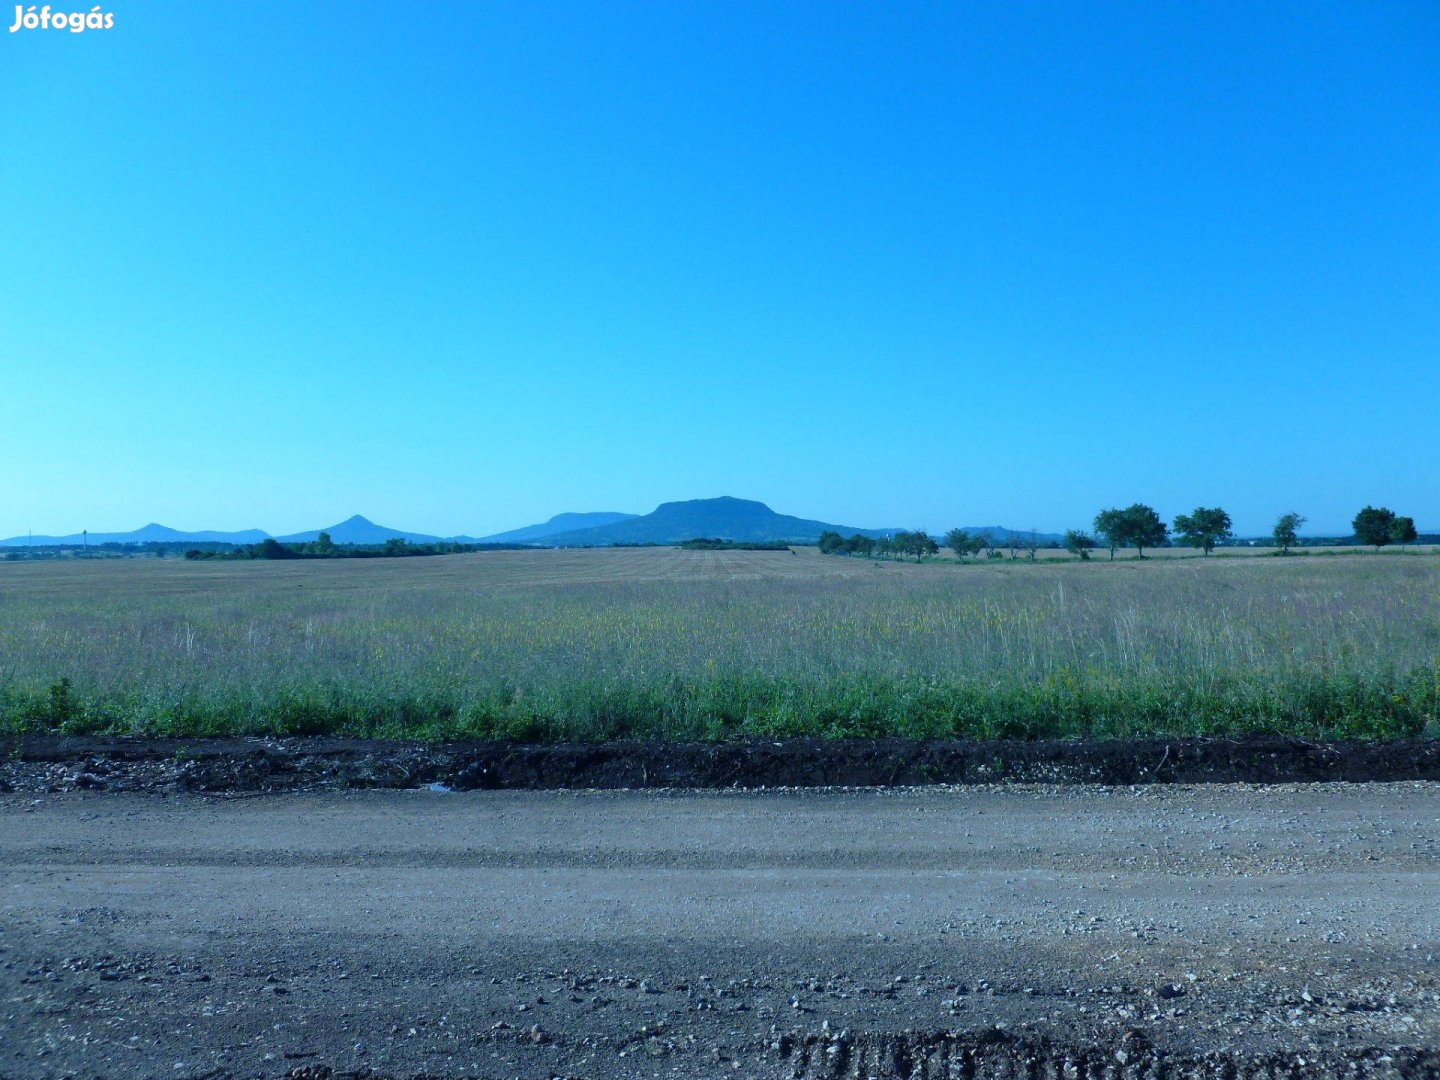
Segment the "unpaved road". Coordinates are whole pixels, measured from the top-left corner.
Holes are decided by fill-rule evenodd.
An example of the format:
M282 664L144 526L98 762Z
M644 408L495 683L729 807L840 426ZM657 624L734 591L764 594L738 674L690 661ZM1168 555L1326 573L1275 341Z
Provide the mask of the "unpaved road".
M0 796L0 1077L219 1077L343 1075L525 1077L1024 1075L1026 1060L1042 1075L1179 1076L1330 1075L1418 1077L1440 1075L1440 784L1374 785L945 788L765 793L479 792L384 791L229 798L74 793Z

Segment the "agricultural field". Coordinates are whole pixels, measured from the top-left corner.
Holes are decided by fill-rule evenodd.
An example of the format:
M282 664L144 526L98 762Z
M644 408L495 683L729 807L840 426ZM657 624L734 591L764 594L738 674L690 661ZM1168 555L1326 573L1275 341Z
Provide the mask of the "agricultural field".
M742 736L1062 737L1277 732L1316 738L1440 735L1440 557L1426 551L1311 557L1128 559L907 563L820 556L813 548L781 553L647 549L491 552L430 558L289 562L83 561L0 564L0 731L202 736L258 733L537 740L643 738L711 740Z

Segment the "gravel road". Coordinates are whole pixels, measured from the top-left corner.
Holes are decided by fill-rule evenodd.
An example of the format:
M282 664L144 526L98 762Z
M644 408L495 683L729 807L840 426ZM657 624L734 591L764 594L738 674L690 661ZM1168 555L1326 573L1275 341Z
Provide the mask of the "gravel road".
M1088 1076L1437 1076L1440 1060L1440 783L1364 785L947 788L726 793L369 791L237 798L80 793L0 795L0 1077L37 1077L649 1077Z

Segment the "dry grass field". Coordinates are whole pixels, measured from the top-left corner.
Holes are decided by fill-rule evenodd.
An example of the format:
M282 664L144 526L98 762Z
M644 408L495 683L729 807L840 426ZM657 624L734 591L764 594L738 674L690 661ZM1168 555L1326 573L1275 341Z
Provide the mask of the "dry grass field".
M199 735L250 732L535 739L645 737L711 739L742 735L1062 736L1277 731L1321 737L1414 735L1440 726L1440 559L1425 551L1314 557L1108 559L907 563L819 556L818 552L715 552L644 548L502 552L424 558L277 562L138 560L0 563L0 729Z

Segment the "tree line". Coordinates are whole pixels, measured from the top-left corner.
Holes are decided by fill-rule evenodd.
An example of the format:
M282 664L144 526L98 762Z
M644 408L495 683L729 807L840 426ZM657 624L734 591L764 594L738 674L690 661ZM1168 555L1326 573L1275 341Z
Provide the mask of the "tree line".
M193 560L219 559L224 560L272 560L418 557L492 550L526 550L528 545L499 543L467 544L453 542L411 543L402 538L391 538L380 544L335 544L328 532L321 532L315 542L285 543L269 538L255 544L233 546L226 550L205 549L193 547L185 552L185 558Z
M938 545L924 530L899 532L892 536L876 538L857 533L846 539L836 532L827 530L821 533L817 543L820 553L828 555L858 555L867 558L875 556L914 555L918 563L925 555L935 555L940 550Z
M1141 558L1145 549L1163 546L1171 541L1171 531L1152 507L1136 502L1126 509L1113 508L1101 511L1092 522L1095 533L1108 548L1112 560L1120 547L1134 547ZM1178 515L1173 522L1174 539L1184 545L1202 549L1207 556L1219 545L1233 538L1232 522L1228 513L1221 507L1197 507L1189 514ZM1360 543L1380 548L1392 543L1407 544L1416 540L1418 535L1412 517L1398 515L1387 508L1366 505L1351 522L1355 537ZM1308 520L1299 513L1289 512L1279 516L1270 537L1283 556L1300 543L1298 529ZM1065 534L1064 547L1085 560L1097 545L1096 538L1080 530L1070 530Z
M901 531L891 536L876 538L857 533L847 538L828 530L821 533L817 543L820 553L830 555L856 555L866 557L914 557L918 563L926 556L938 554L942 544L923 530ZM1001 557L1000 545L990 532L971 533L959 528L948 531L943 539L943 546L949 548L961 559L985 552L991 557ZM1023 551L1033 558L1040 547L1058 547L1054 542L1042 543L1033 530L1027 535L1009 529L1007 545L1013 558Z
M1136 503L1125 509L1111 508L1097 514L1093 523L1096 536L1103 541L1113 559L1120 547L1134 547L1141 558L1146 547L1154 548L1166 545L1171 539L1170 529L1154 509L1144 504ZM1231 517L1222 507L1196 507L1191 513L1178 515L1174 521L1174 536L1181 544L1202 549L1207 557L1216 546L1233 537ZM1295 532L1305 519L1297 514L1286 514L1277 524L1274 535L1284 551L1299 541ZM1066 532L1065 547L1083 559L1088 558L1090 550L1097 546L1097 540L1080 530L1070 530Z
M1191 513L1178 515L1169 526L1151 506L1137 502L1126 508L1112 508L1100 511L1093 521L1094 536L1084 530L1068 529L1060 546L1087 561L1098 546L1107 547L1112 561L1120 548L1133 547L1141 559L1146 549L1166 546L1174 542L1201 549L1205 555L1234 537L1231 516L1221 507L1196 507ZM824 555L881 556L913 556L919 563L925 556L938 554L941 545L924 530L898 532L892 537L875 538L857 533L847 538L828 530L821 533L817 546ZM1351 521L1356 541L1379 549L1390 544L1409 544L1419 537L1412 517L1398 515L1386 507L1365 506ZM994 537L987 533L972 533L954 528L944 536L944 543L961 561L985 551L992 557L1000 555ZM1307 519L1299 513L1289 512L1279 516L1270 536L1282 556L1301 543L1298 532ZM1028 538L1011 530L1008 545L1013 559L1023 550L1032 561L1041 546L1033 529Z

